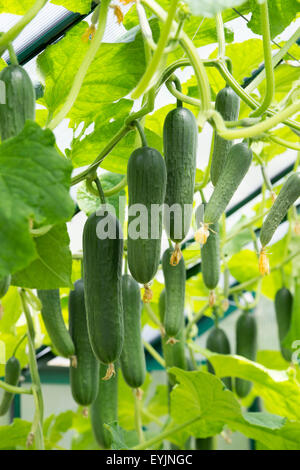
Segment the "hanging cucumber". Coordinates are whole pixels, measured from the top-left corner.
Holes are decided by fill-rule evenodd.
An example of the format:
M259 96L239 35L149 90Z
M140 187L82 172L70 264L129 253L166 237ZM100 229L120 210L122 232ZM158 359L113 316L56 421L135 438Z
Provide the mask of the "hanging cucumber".
M278 195L267 216L262 225L260 233L260 238L261 244L263 248L271 241L273 235L281 222L286 215L289 209L293 204L300 196L300 172L296 173L293 173L286 181L282 187Z
M128 263L131 274L136 281L146 286L144 300L148 302L151 298L151 291L147 285L154 277L157 271L160 260L161 239L162 231L162 215L160 209L154 216L152 212L154 207L161 208L164 202L166 187L166 170L165 163L160 153L156 150L145 145L135 150L131 155L128 162L127 172L129 200L128 227L128 240L127 245ZM139 227L140 231L134 232ZM136 213L141 214L136 217Z
M237 189L247 172L252 162L252 152L246 143L242 142L231 147L222 172L222 176L217 183L210 199L205 208L204 219L204 225L216 224L225 210Z
M106 378L110 378L114 372L114 363L120 356L123 344L124 333L123 322L122 295L122 265L123 243L122 231L119 222L114 215L105 211L102 215L91 214L85 223L83 235L83 266L85 301L88 324L88 329L91 346L98 360L104 364L108 365L108 374ZM108 233L100 233L101 229L106 230L108 226Z
M223 329L219 328L218 326L214 326L210 332L207 338L206 344L206 348L213 352L220 354L230 354L230 344L226 334ZM231 377L221 378L225 386L230 390L232 390L232 384ZM208 362L208 372L214 373L213 366Z
M88 333L84 294L83 280L77 280L74 285L74 290L71 290L69 296L69 326L71 337L74 343L77 361L76 367L70 366L70 380L72 395L74 399L79 405L86 406L91 404L96 397L98 389L99 373L99 364L91 348Z
M26 120L35 120L35 91L30 78L24 68L18 65L9 65L0 72L0 82L5 85L5 104L0 104L0 132L2 141L15 136L21 132L25 124Z
M37 293L42 305L41 311L43 320L51 341L56 351L61 355L72 359L75 365L75 347L68 330L67 329L62 314L60 299L59 288L54 290L37 290Z
M166 190L165 203L170 210L174 204L180 212L172 211L165 212L164 222L169 238L178 244L186 237L190 227L193 207L194 187L195 183L198 131L196 119L194 115L189 109L183 107L181 102L176 108L169 112L165 119L163 133L164 154L167 171L167 186Z
M6 276L0 280L0 298L4 297L6 294L10 286L11 280L11 276L9 275L7 276Z
M187 371L187 363L185 355L185 346L184 323L184 319L182 316L182 321L181 328L178 333L175 337L175 343L171 345L166 337L162 337L162 345L163 355L166 364L166 368L177 367ZM163 289L160 295L159 300L159 308L160 320L163 324L165 319L166 305L166 291L167 290ZM168 374L168 378L170 389L175 385L175 378L172 374Z
M136 389L142 386L144 382L146 374L146 366L144 349L142 341L141 320L141 302L140 289L138 284L130 275L126 274L122 278L122 292L123 304L124 326L124 343L121 355L121 366L123 377L129 386Z
M199 438L195 439L195 450L216 450L216 439L213 435L213 437L203 438Z
M236 326L236 354L244 357L252 361L256 361L257 343L257 325L255 315L245 310L240 316L237 321ZM252 387L252 383L246 380L235 378L235 390L238 396L242 398L246 397L249 393Z
M208 289L213 290L217 287L219 281L220 273L220 250L219 227L218 223L210 226L210 235L207 241L201 248L201 269L204 283Z
M13 356L9 358L5 366L5 382L10 385L17 386L18 384L21 372L21 368L19 360ZM5 415L9 409L14 396L14 394L4 391L2 399L0 403L0 416Z
M282 345L283 341L290 329L292 317L293 297L289 289L283 287L276 292L275 299L275 309L277 324L280 347L282 355L286 361L291 362L292 351Z
M214 131L213 144L213 150L210 173L212 183L215 187L222 172L226 162L229 151L233 145L233 141L227 140L222 138ZM239 109L240 103L238 95L228 86L227 86L218 92L215 103L215 110L220 113L225 121L237 121L239 114Z
M105 428L103 424L110 424L118 420L118 367L116 363L115 374L109 381L102 380L106 377L106 367L102 364L100 364L99 375L99 387L97 396L90 409L91 423L94 436L100 447L104 449L111 449L112 437L110 431Z
M164 318L164 322L163 324L170 343L172 344L174 338L179 332L182 327L184 319L185 290L186 272L183 256L176 266L171 266L170 261L173 250L169 248L163 253L162 266L165 281L166 301L166 305Z

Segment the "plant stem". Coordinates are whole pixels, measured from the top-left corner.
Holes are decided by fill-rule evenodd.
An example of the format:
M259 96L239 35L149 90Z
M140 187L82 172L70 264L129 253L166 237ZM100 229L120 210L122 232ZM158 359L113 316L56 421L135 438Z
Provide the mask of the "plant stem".
M155 50L157 46L156 45L153 39L151 27L150 26L144 8L141 4L140 0L136 0L136 8L139 20L141 31L143 37L145 49L146 61L147 65L150 62L151 58L151 50Z
M33 323L30 311L27 304L25 291L21 288L19 291L24 313L26 318L28 333L29 361L29 367L34 390L35 390L36 394L34 394L36 409L36 416L38 415L40 424L37 428L36 437L36 446L37 450L44 450L43 434L42 430L43 422L43 409L44 411L43 399L40 380L36 358L34 342L35 334Z
M134 120L133 123L137 130L139 134L141 141L142 147L146 147L148 146L147 141L144 130L141 124L138 120Z
M125 175L121 181L116 185L113 188L106 190L103 191L105 197L108 197L118 193L127 186L127 176Z
M147 441L132 448L132 450L144 450L154 446L155 445L159 443L163 440L167 438L171 435L179 431L192 424L202 418L200 417L202 416L197 416L181 424L168 429L164 431L158 435Z
M186 103L200 108L201 106L201 101L195 98L185 95L181 92L176 89L173 84L171 80L167 80L165 83L167 88L172 95L179 101L184 102Z
M104 194L100 180L97 176L94 181L95 181L95 185L96 184L100 199L102 204L104 205L106 204L106 200Z
M81 64L75 78L70 91L68 95L64 104L61 109L51 121L47 127L53 130L57 127L60 123L67 115L71 109L74 104L76 100L86 75L90 66L94 59L101 45L106 26L108 12L110 0L102 0L101 2L99 20L97 31Z
M14 41L21 32L32 20L46 4L48 0L37 0L30 10L28 10L22 18L7 32L3 34L0 38L0 58L10 43Z
M298 151L300 150L300 146L298 143L294 142L286 141L286 140L274 135L267 135L267 139L286 148L287 148Z
M1 388L10 393L15 394L33 394L32 388L24 388L16 386L13 386L5 382L0 380L0 388Z
M242 231L250 227L256 222L266 215L269 211L270 210L266 210L266 211L255 216L248 220L246 223L239 227L234 231L231 234L227 235L225 239L224 240L224 244L230 241L231 240Z
M224 59L225 55L226 43L225 38L223 21L221 12L218 12L216 16L216 24L218 43L218 57Z
M27 336L27 333L25 333L17 343L13 351L12 356L15 356L17 352L18 349L23 342Z
M10 63L13 65L19 65L18 59L17 57L14 49L12 43L9 43L7 47L9 54L10 59Z
M264 99L260 106L251 114L253 118L254 117L262 115L271 104L274 96L275 88L275 80L272 61L272 53L271 44L270 29L269 18L268 5L268 1L266 0L260 4L260 15L262 31L263 42L264 56L265 69L266 79L266 90Z
M156 423L158 426L163 427L164 423L155 415L151 413L146 409L145 408L141 408L141 412L142 414L143 415L151 421Z
M164 368L166 367L166 365L165 361L157 352L152 346L151 344L144 340L143 339L143 343L145 348L156 361Z
M138 441L140 444L144 442L144 438L142 426L141 409L141 401L139 398L136 390L133 390L134 397L135 413L135 426L138 437Z
M153 56L142 78L136 88L132 94L132 99L136 99L145 93L157 71L161 62L164 52L165 48L167 45L170 35L177 8L178 0L171 0L171 4L168 13L165 23L160 35L159 41Z

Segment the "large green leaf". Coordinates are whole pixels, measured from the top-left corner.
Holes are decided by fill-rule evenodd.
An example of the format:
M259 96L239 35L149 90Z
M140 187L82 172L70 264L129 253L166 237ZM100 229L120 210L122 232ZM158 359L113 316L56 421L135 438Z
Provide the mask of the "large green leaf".
M0 0L0 13L9 13L18 15L22 15L33 6L36 0L13 0L15 1L7 0ZM51 3L62 6L66 8L71 11L76 12L83 14L89 12L91 8L91 0L51 0L50 4Z
M0 316L0 331L8 333L15 333L16 329L15 324L19 318L23 310L19 294L17 288L11 286L7 293L1 301L2 307L2 313Z
M54 289L62 287L72 287L71 275L72 271L72 255L69 248L69 237L66 224L55 226L48 232L44 235L34 239L36 250L38 256L29 266L15 274L12 279L12 284L23 287L41 289Z
M73 12L77 12L83 14L89 13L91 10L91 0L51 0L51 4L52 3L56 5L60 5Z
M53 133L48 130L44 131L35 123L28 121L23 130L17 137L5 141L0 147L0 162L1 170L0 193L1 197L0 218L1 229L0 234L1 256L0 263L0 278L10 273L14 273L23 268L36 258L37 254L35 245L30 235L30 223L34 222L38 225L50 225L66 221L72 216L74 209L74 204L69 194L70 181L72 166L70 162L59 155L54 147L55 141Z
M190 7L191 11L193 15L208 17L214 17L218 13L222 11L230 8L239 6L245 3L248 0L201 0L203 1L195 0L184 0Z
M0 426L0 450L15 450L20 448L26 449L26 443L27 437L30 431L31 423L27 421L19 419L15 419L12 424L4 426Z

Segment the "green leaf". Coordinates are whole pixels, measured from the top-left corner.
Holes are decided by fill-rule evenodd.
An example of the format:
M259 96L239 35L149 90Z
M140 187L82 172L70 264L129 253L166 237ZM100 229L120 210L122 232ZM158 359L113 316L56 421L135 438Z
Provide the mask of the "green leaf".
M27 421L16 418L12 424L4 426L0 426L0 450L15 450L18 448L26 448L26 443L27 437L30 431L31 423Z
M91 0L51 0L51 4L52 3L56 5L60 5L64 7L70 11L75 12L82 14L90 13L91 9Z
M255 252L248 249L245 249L232 256L228 263L228 267L232 276L239 282L242 283L247 281L255 277L259 276L258 264L258 260L257 255ZM249 290L251 290L251 286L249 286Z
M64 433L65 433L72 428L73 422L74 412L70 410L66 411L57 415L51 414L45 421L43 427L43 431L45 439L46 445L46 450L49 450L55 448L55 446L62 438Z
M70 219L74 210L74 204L69 194L70 180L72 167L69 161L61 157L54 148L55 140L53 133L48 130L43 131L37 124L27 121L23 131L16 137L3 142L0 148L0 162L2 179L0 183L1 204L0 213L0 224L2 229L0 235L0 242L2 253L0 264L0 279L8 274L21 270L36 258L37 254L35 246L30 234L29 227L30 221L34 221L39 226L60 223Z
M200 3L199 0L184 0L190 7L192 14L198 16L210 17L214 17L218 13L229 8L236 7L246 3L247 0L202 0Z
M12 284L23 287L39 289L54 289L62 287L72 287L71 272L72 274L72 255L68 245L70 241L66 225L62 224L54 227L44 235L34 239L36 249L38 256L30 265L21 271L17 272L12 278Z
M117 422L115 422L104 426L111 432L112 438L112 450L127 450L131 448L138 443L138 438L135 430L131 431L127 431L120 427ZM109 461L106 463L110 463Z
M15 324L19 318L23 310L19 294L17 288L14 287L10 287L7 293L1 301L3 311L0 317L0 332L13 333L15 332Z
M12 2L11 0L0 0L0 13L7 13L19 15L23 15L28 10L32 7L36 0L16 0Z
M0 357L0 377L3 377L5 373L5 363L12 355L15 348L22 336L26 333L27 329L25 325L21 327L17 327L13 333L4 333L0 332L0 355L3 348L4 355L5 353L5 358ZM28 362L28 358L26 350L27 350L27 343L26 338L18 349L16 356L20 362L21 366L21 369L27 366ZM2 348L2 343L5 346ZM2 363L2 358L4 360Z
M271 38L273 38L280 34L294 19L297 13L300 9L298 0L273 0L268 2L269 11L269 15ZM252 15L250 20L246 25L256 34L262 34L261 25L260 10L259 6L255 0L250 0Z

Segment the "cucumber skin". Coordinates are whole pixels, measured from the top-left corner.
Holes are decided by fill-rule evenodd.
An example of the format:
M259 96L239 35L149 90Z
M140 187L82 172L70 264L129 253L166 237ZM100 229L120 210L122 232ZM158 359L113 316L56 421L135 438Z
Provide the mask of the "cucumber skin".
M134 151L129 158L127 170L129 202L129 210L132 205L137 204L142 204L148 210L148 236L151 232L151 205L155 204L162 206L165 198L166 184L166 168L165 163L160 153L156 150L149 147L142 147ZM128 264L131 274L136 281L142 284L146 284L153 279L157 271L160 260L161 241L162 231L162 215L160 211L158 222L158 229L157 238L137 239L132 239L129 232L127 242ZM135 218L135 216L129 214L128 219L128 227Z
M208 289L212 290L216 288L218 284L220 275L220 250L219 227L219 223L210 226L210 234L208 238L206 243L201 247L201 269L204 283Z
M164 153L167 171L167 184L165 200L166 205L170 207L174 204L179 204L182 211L182 215L181 236L176 237L175 228L176 227L174 213L170 213L170 223L169 228L165 218L165 226L168 233L168 237L175 242L179 243L185 238L189 230L191 222L193 204L197 154L198 132L197 123L193 114L189 109L182 107L177 107L168 113L164 123L163 135ZM189 205L191 209L184 218L185 212L184 213L185 205Z
M282 343L290 328L291 324L292 317L292 313L293 297L289 289L283 287L276 292L274 303L277 323L278 331L279 342L282 355L286 361L290 362L292 355L292 351L282 345Z
M226 334L221 328L217 327L213 327L209 334L207 338L206 344L206 348L213 352L220 354L230 354L231 352L230 348L230 344ZM231 377L221 378L225 386L230 390L232 390L232 384ZM209 372L214 374L214 370L212 365L208 362L207 364Z
M17 386L18 384L21 372L21 368L19 360L13 356L7 360L5 368L5 382L13 386ZM14 396L15 395L4 390L4 393L0 405L0 416L5 415L9 409Z
M195 439L195 450L216 450L216 439L214 435L213 437L201 438L199 438Z
M173 266L169 263L173 252L173 248L168 248L164 253L162 259L162 267L165 281L166 299L166 308L164 318L164 326L166 333L169 337L173 337L177 335L182 327L184 319L185 290L186 274L184 259L182 256L177 266Z
M99 384L98 393L90 408L90 414L93 433L97 442L102 449L111 449L112 437L110 431L104 428L104 424L109 424L118 420L118 365L115 366L115 375L108 380L104 381L103 378L106 373L106 367L102 364L100 364L99 375Z
M61 355L68 358L75 355L75 347L73 342L64 322L61 307L59 289L55 289L53 290L37 290L37 293L42 305L41 313L45 326L55 350Z
M86 406L90 405L95 399L97 394L99 382L99 364L91 348L89 340L85 307L83 280L77 280L74 284L74 290L70 291L69 298L69 328L72 339L74 343L77 361L77 367L70 367L70 380L72 396L78 405Z
M21 132L25 124L26 120L35 120L35 91L30 78L24 68L18 65L9 65L0 72L0 81L5 82L6 94L6 104L0 104L0 133L2 141L15 136Z
M121 228L118 221L112 214L108 213L97 216L95 212L87 220L84 227L83 238L83 263L85 302L88 324L88 329L91 346L94 353L98 360L104 364L108 364L112 363L120 357L123 344L124 334L122 299L122 268L123 238ZM108 226L115 226L116 232L116 238L99 239L96 232L97 226L103 219L107 220Z
M204 223L216 224L225 210L237 189L247 172L252 162L252 152L244 142L233 145L231 148L222 172L222 176L217 183L210 199L206 206L204 216Z
M7 276L6 276L0 280L0 298L4 297L8 291L9 288L11 283L11 276L9 275Z
M167 344L168 338L164 337L161 338L163 355L166 364L166 368L177 367L187 371L187 361L185 355L185 345L184 324L184 320L182 317L182 322L181 329L175 337L178 341L174 344ZM164 322L165 313L166 305L166 291L167 290L163 289L160 295L159 300L159 308L160 320L163 325ZM176 382L175 378L172 374L168 374L168 381L170 391Z
M269 213L263 223L260 233L260 240L263 247L265 247L271 240L273 236L275 231L287 213L288 210L292 205L300 196L300 172L291 175L286 181L282 187L274 203L271 208Z
M120 360L123 377L128 385L132 388L138 388L142 386L145 380L146 374L146 365L144 349L142 341L141 320L141 307L142 305L139 285L130 275L126 274L122 276L123 315L124 313L124 342Z
M252 361L256 361L257 343L257 327L255 315L245 312L238 318L236 325L236 354L244 357ZM235 378L235 390L237 394L240 398L246 397L249 393L252 387L252 382L238 378Z
M217 93L215 104L215 110L220 113L225 121L237 121L239 114L239 109L240 101L238 96L228 85ZM214 133L213 153L212 157L210 175L212 184L215 186L223 170L229 152L233 144L233 141L224 139L215 132Z

